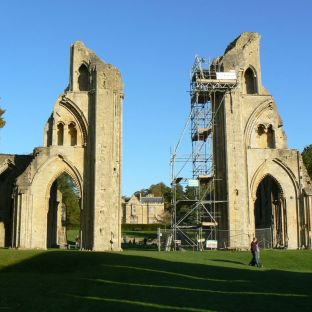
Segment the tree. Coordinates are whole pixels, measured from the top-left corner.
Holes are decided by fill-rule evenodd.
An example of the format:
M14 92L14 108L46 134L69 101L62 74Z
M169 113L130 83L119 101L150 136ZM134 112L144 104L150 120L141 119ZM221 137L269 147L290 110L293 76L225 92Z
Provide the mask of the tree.
M312 180L312 144L311 144L307 146L306 146L303 151L302 154L303 161L305 165L309 175Z
M80 215L79 194L79 190L75 183L69 175L65 173L58 177L57 182L57 188L61 191L62 195L62 200L66 207L66 223L68 227L75 228L79 228L80 224Z
M149 189L149 194L154 194L154 196L161 197L163 197L165 201L165 202L170 203L171 199L171 188L167 186L162 182L159 183L154 185L151 185Z
M136 191L134 194L138 199L140 196L145 197L150 194L152 194L156 197L163 197L164 199L165 204L170 204L171 202L172 195L171 194L171 188L166 185L165 183L161 182L160 182L156 184L152 184L149 188L145 189L141 189L140 191Z
M196 198L196 188L194 187L186 186L185 190L185 194L186 198L191 200Z
M0 108L0 128L4 127L5 123L6 123L2 116L5 112L6 111Z
M140 191L136 191L134 194L139 200L140 196L145 197L149 194L149 189L141 189Z
M176 200L180 200L187 199L186 196L185 192L182 185L181 184L177 184L176 187Z
M161 223L166 226L169 226L171 223L171 211L168 209L167 209L162 213L161 220L162 220Z

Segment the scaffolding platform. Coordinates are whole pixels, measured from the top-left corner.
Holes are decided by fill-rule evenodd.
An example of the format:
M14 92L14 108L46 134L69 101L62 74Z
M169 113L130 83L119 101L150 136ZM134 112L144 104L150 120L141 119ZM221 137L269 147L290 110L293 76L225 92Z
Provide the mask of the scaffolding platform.
M202 184L208 184L213 178L213 176L207 175L200 175L199 174L198 179L201 185Z
M192 103L204 103L210 100L211 93L219 91L220 92L224 92L232 89L236 87L238 83L236 73L235 71L225 72L220 72L209 69L210 70L204 69L200 69L202 70L197 70L193 72L192 79Z
M199 92L201 96L197 96L199 100L204 99L210 100L208 96L204 97L204 92L209 92L207 93L216 92L224 92L228 90L230 90L236 87L237 85L237 80L227 80L207 79L198 79L194 84L192 92Z
M195 82L199 80L209 80L214 81L212 80L217 80L222 81L220 80L226 81L224 80L232 81L237 80L237 76L235 70L231 70L226 72L219 70L221 69L218 70L211 65L210 64L210 68L202 68L202 64L204 63L203 61L201 64L197 63L198 68L193 70L191 82Z

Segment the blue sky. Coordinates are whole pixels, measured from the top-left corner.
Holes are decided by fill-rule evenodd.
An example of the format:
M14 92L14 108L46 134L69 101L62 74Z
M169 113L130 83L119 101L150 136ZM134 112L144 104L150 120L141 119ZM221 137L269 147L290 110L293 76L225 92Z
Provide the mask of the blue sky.
M67 86L69 74L69 47L77 40L81 40L105 61L114 64L121 70L125 84L124 127L123 194L130 195L135 191L159 182L170 183L170 149L178 140L190 109L189 94L189 73L196 54L209 58L222 55L227 45L244 31L256 31L262 35L261 58L263 83L275 98L287 133L289 146L302 151L305 146L312 143L312 101L310 96L312 67L311 53L312 1L306 0L289 1L269 0L254 1L246 0L229 1L189 0L101 0L72 0L34 1L0 0L1 58L0 107L5 108L7 124L0 132L0 153L17 154L30 154L35 146L43 146L43 129L57 98Z

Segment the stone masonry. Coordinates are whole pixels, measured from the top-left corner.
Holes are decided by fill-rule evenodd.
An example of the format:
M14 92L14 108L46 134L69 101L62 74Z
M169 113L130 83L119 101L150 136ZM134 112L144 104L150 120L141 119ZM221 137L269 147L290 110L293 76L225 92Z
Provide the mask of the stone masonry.
M82 249L103 251L114 250L120 250L121 231L120 226L121 186L122 136L123 83L119 70L115 67L102 61L94 52L84 46L83 42L76 42L71 48L70 80L68 88L63 92L57 100L53 111L44 129L44 147L35 148L32 155L0 155L0 246L10 246L18 248L45 248L64 244L63 227L59 224L62 220L64 213L61 202L62 195L56 193L52 202L52 184L61 174L66 173L73 179L80 192L81 219L80 238ZM49 229L48 215L55 215L56 225ZM54 232L48 239L47 231ZM50 209L55 209L55 213L51 213Z
M226 94L225 99L221 101L221 96L213 103L215 112L219 107L215 122L216 128L214 134L214 159L216 170L216 199L228 201L223 206L219 206L219 213L221 217L219 221L220 229L230 230L230 233L244 233L242 247L248 247L253 235L258 235L262 229L268 228L272 230L273 247L291 248L311 247L311 183L299 152L289 148L281 117L278 112L274 97L262 86L260 59L260 34L247 32L241 35L228 46L224 55L214 60L224 72L235 71L238 79L238 87L230 93Z

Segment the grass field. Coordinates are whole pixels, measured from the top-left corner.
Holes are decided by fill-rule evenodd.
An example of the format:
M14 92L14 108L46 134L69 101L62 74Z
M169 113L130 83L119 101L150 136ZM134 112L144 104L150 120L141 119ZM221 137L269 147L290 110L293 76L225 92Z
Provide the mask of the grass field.
M87 252L63 250L35 251L21 251L6 249L0 249L0 310L21 311L178 311L312 311L312 251L290 251L278 250L262 251L261 258L264 268L258 268L247 266L250 258L249 252L211 251L207 252L163 252L130 250L118 253Z
M75 244L75 240L78 235L79 237L79 229L68 229L67 232L67 239L68 243Z

